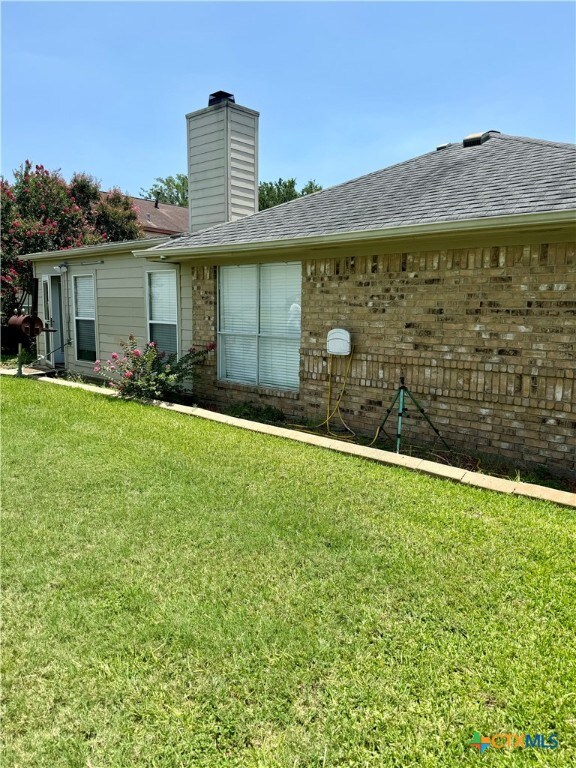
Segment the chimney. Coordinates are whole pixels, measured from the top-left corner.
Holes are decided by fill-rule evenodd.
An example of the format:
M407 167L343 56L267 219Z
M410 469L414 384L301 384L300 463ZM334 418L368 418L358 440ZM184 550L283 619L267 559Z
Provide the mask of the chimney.
M221 223L238 219L258 211L258 112L236 104L233 95L224 91L219 91L210 95L207 107L186 115L187 129L189 207L189 219L190 233Z

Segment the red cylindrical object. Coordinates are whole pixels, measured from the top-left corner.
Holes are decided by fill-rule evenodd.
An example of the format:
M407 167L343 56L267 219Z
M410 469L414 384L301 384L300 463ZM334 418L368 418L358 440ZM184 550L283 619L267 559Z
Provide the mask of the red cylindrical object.
M28 337L36 337L40 335L44 327L41 319L34 315L14 315L8 319L8 326Z

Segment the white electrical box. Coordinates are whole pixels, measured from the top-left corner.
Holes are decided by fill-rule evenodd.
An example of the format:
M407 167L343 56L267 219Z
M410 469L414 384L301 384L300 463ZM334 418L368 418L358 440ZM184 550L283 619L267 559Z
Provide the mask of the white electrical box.
M327 351L329 355L344 356L348 356L351 352L351 340L350 333L344 329L337 328L329 331L327 335Z

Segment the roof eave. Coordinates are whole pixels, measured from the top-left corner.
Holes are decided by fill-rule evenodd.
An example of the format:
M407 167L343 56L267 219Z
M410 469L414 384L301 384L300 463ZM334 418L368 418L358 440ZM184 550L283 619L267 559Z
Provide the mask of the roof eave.
M542 227L565 227L570 224L576 225L576 209L528 214L521 214L429 223L370 230L343 232L318 236L203 246L196 246L164 248L156 247L138 255L151 260L173 261L177 262L198 260L211 256L230 255L273 250L301 249L308 247L326 246L349 242L368 242L374 240L399 240L430 235L455 234L467 232L484 232L494 230L527 230Z
M79 258L87 256L94 256L102 254L111 255L117 252L131 252L138 251L138 255L142 255L139 251L145 251L167 242L170 238L166 236L149 238L127 241L119 241L108 243L102 243L91 246L83 246L75 248L38 252L24 255L22 258L36 261Z

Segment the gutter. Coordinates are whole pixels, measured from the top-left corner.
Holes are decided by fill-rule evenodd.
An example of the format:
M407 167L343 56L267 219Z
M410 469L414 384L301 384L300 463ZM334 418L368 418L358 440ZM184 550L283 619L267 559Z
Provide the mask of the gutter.
M149 259L172 260L190 259L222 254L237 254L267 250L278 250L309 246L310 247L350 242L369 242L375 240L386 240L412 238L425 235L454 234L473 231L478 232L495 229L519 230L529 228L537 228L543 225L563 227L569 224L576 226L576 210L564 210L539 213L501 216L400 226L373 230L363 230L306 237L212 245L149 249L147 253L138 255Z
M36 261L77 258L104 255L110 255L116 253L127 253L137 251L139 256L141 250L149 250L168 241L169 237L164 236L160 237L127 241L120 241L109 243L103 243L90 246L84 246L77 248L38 252L30 254L26 254L23 258Z

